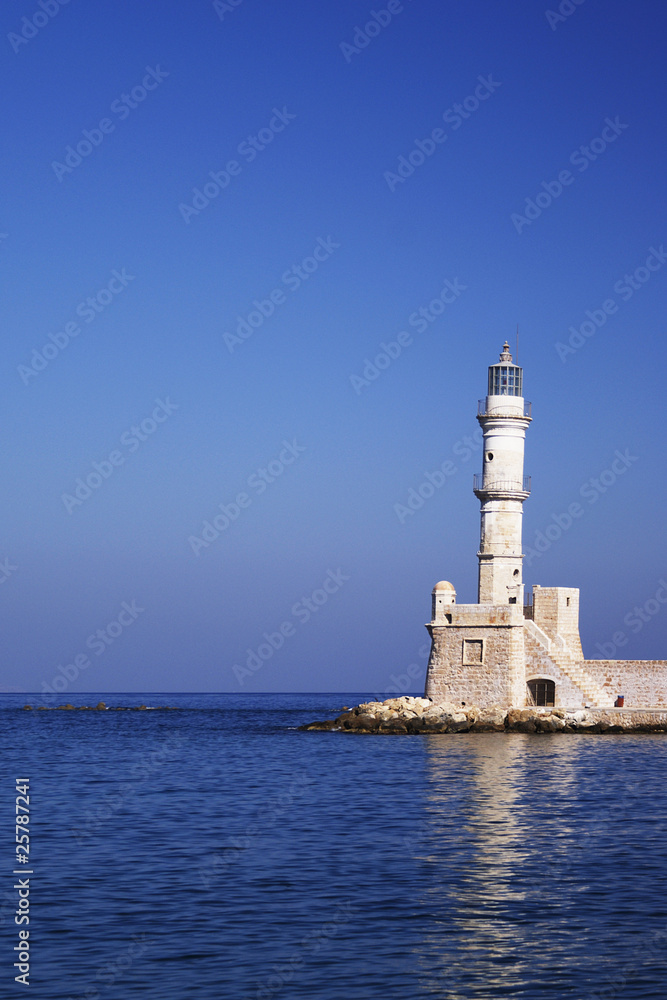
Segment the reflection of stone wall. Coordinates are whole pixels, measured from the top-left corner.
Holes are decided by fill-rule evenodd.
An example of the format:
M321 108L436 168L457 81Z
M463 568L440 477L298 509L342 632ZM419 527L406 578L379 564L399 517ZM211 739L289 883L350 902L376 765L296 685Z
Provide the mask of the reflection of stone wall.
M583 669L606 692L614 696L623 695L625 699L625 707L647 707L667 705L667 661L631 660L584 660Z

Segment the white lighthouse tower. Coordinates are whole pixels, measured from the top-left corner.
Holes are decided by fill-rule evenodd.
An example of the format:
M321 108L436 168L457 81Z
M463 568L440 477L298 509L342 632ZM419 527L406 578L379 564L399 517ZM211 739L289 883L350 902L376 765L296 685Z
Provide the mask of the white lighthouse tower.
M475 476L474 491L481 503L481 523L479 552L478 603L494 605L523 604L522 559L522 529L523 503L530 493L530 480L523 474L525 433L531 421L531 404L523 401L523 370L513 362L509 346L506 341L498 363L488 368L488 394L478 404L478 419L484 434L482 474Z

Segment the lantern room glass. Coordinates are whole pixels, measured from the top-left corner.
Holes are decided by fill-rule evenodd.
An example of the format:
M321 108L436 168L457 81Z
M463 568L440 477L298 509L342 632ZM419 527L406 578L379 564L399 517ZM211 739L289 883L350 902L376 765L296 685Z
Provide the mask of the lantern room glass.
M489 367L489 378L488 395L499 395L522 396L522 368L511 364L509 365L497 365Z

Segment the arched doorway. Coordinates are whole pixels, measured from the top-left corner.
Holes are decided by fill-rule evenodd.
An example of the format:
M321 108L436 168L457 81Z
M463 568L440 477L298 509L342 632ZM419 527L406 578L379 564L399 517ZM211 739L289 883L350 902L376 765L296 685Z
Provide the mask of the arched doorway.
M539 678L528 681L528 687L531 703L539 707L553 707L555 704L555 681L544 678Z

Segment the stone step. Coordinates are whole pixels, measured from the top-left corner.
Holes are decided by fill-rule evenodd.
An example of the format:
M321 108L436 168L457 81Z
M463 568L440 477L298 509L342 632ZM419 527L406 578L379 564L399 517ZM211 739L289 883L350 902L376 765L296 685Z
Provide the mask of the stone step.
M524 627L528 633L536 642L543 652L561 672L567 676L583 694L586 702L595 707L604 708L613 707L613 699L602 690L593 679L588 676L580 665L569 652L562 639L558 642L551 640L531 619L526 619Z

